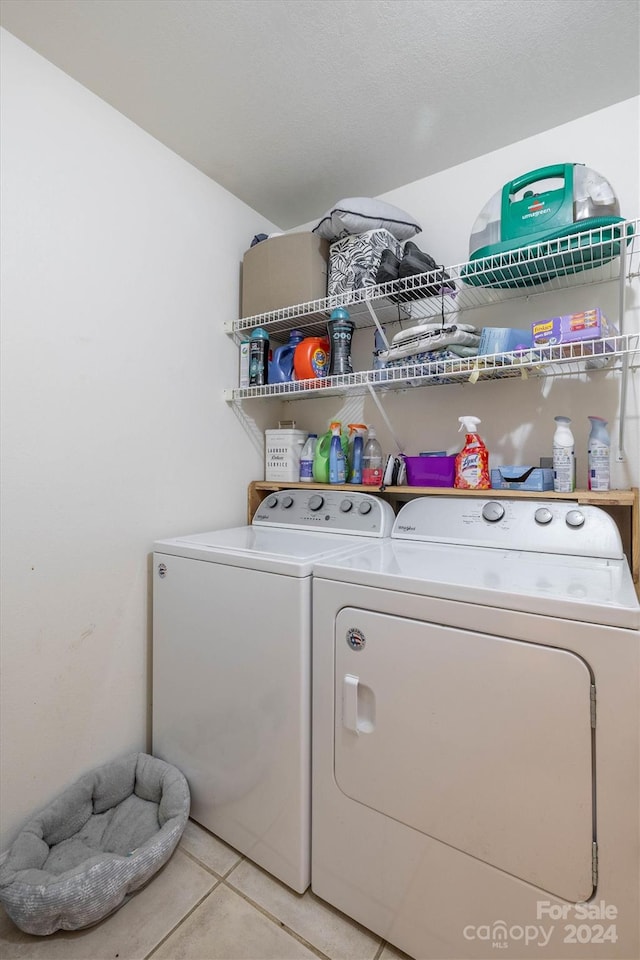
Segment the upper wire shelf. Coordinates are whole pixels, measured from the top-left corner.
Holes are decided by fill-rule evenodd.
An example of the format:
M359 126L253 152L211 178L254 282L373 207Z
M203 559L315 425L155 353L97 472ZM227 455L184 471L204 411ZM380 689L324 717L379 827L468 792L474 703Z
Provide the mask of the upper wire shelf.
M555 345L506 353L407 364L311 380L293 381L225 391L225 399L234 401L277 397L282 400L316 399L337 394L363 395L370 391L401 390L413 387L459 383L473 383L484 380L562 376L567 377L590 373L597 370L615 370L625 358L633 366L638 363L640 355L640 334L628 334L597 340Z
M338 307L347 307L356 328L372 326L376 318L381 324L410 318L425 320L532 295L620 279L622 262L626 278L640 274L640 218L611 226L577 232L557 240L540 243L488 258L445 267L448 278L442 283L442 271L438 270L264 313L226 323L225 330L239 340L257 326L262 327L276 338L293 328L302 329L307 336L326 334L326 323L332 310Z

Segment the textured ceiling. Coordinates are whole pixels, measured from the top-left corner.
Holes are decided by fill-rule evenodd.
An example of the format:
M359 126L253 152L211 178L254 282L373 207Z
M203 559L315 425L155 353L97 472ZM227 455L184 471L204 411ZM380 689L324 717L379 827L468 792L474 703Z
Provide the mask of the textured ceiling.
M376 195L639 93L639 3L635 0L1 0L3 26L283 229L315 219L342 196Z

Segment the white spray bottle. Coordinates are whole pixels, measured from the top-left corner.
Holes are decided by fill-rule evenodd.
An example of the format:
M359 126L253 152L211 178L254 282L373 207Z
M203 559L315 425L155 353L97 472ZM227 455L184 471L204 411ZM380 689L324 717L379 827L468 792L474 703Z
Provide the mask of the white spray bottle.
M608 491L610 487L610 440L607 428L607 421L600 417L594 416L587 417L592 425L588 440L588 489L595 491Z
M575 444L573 435L570 427L571 419L564 416L555 416L556 429L553 440L553 455L554 491L566 493L575 491Z

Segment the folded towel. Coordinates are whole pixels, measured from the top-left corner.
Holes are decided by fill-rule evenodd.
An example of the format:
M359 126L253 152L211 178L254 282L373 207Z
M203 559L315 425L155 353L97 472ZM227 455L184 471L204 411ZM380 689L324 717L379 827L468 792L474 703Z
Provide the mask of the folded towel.
M441 331L445 325L439 320L436 322L424 322L402 330L395 335L392 340L392 346L396 346L407 340L424 335ZM460 323L457 319L457 314L453 314L447 320L446 327L455 327L459 330L481 336L481 329L469 324Z
M478 355L478 346L468 346L456 344L452 344L448 347L448 351L455 357L462 358L466 358Z
M454 324L448 327L442 327L411 339L380 353L380 359L387 363L392 360L405 358L426 351L437 350L455 344L463 346L478 347L480 340L480 335L463 330Z

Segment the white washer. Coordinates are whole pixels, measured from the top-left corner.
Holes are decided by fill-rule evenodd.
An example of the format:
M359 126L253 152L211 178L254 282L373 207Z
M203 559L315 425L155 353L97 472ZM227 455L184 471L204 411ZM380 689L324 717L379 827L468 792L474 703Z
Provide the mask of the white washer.
M640 609L615 523L599 508L568 503L442 497L411 500L398 515L391 538L354 556L323 561L314 570L313 663L312 888L314 892L415 958L607 958L640 956L638 929L638 877Z
M311 573L315 560L360 549L372 538L389 537L394 517L390 505L369 494L298 490L284 490L265 499L256 512L252 525L160 541L154 545L153 636L153 753L181 769L191 786L193 818L300 893L310 882Z

